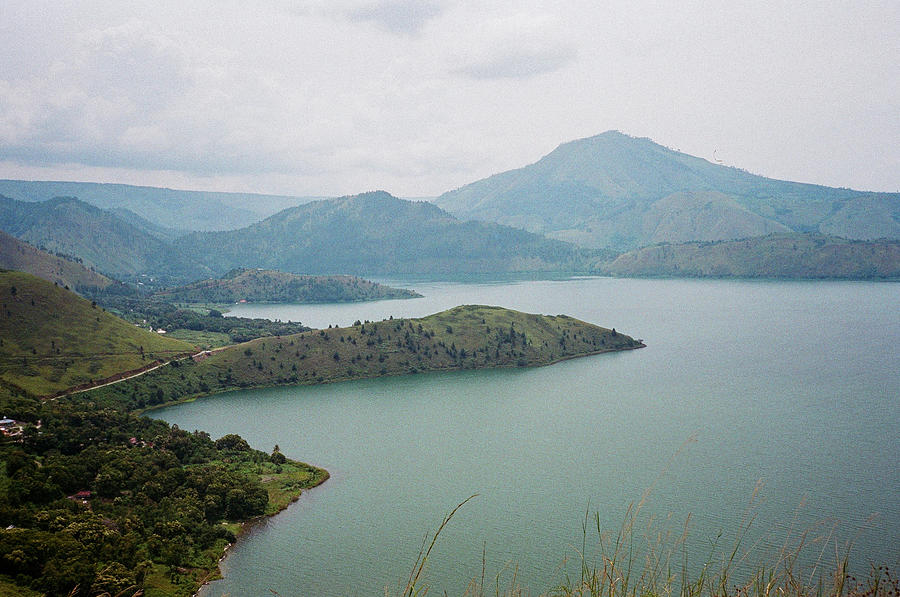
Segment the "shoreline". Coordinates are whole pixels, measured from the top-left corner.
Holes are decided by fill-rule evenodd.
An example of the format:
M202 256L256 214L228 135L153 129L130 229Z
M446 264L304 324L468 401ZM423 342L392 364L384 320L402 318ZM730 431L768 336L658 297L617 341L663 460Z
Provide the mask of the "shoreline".
M369 379L414 375L436 372L489 370L498 369L527 369L544 367L579 358L646 348L646 344L638 339L638 345L619 348L603 349L580 354L566 355L544 363L523 366L513 365L500 365L489 367L475 367L471 368L457 367L437 367L423 370L413 373L405 372L339 377L317 381L277 384L258 384L239 386L225 386L214 391L191 394L184 398L155 405L146 408L130 411L138 415L144 415L153 411L196 401L197 399L240 390L251 390L282 387L298 387L315 386Z
M213 568L208 569L206 574L192 593L192 597L202 597L205 587L209 586L211 582L224 578L220 565L227 556L230 549L238 543L244 535L250 532L255 525L273 518L284 511L299 500L305 492L320 487L330 479L330 473L325 469L298 461L288 460L292 464L305 466L314 469L316 473L311 484L298 489L295 493L291 493L287 501L280 503L276 503L276 510L268 513L234 523L223 522L222 524L234 524L238 526L234 541L226 544L223 549Z

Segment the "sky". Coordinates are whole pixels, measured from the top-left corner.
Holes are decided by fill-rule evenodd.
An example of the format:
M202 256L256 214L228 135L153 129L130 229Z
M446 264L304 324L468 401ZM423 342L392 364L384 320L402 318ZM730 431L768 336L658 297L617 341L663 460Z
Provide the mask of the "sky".
M187 189L332 196L382 189L402 197L429 197L503 171L531 164L564 142L614 130L769 177L866 190L900 192L900 2L855 0L768 2L643 1L369 0L130 2L4 0L0 5L0 178L113 182Z

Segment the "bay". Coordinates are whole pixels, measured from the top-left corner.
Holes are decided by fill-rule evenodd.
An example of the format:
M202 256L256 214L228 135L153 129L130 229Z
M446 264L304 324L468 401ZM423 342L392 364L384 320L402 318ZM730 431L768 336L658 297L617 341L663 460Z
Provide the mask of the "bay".
M896 283L585 279L482 283L385 281L419 290L424 299L329 305L239 305L230 314L297 320L316 327L390 317L421 316L460 304L495 304L531 312L570 315L644 339L647 349L577 359L538 369L453 372L377 379L320 386L241 391L206 398L153 413L186 429L203 429L215 437L237 432L262 450L277 444L286 455L328 468L333 478L276 517L256 524L223 561L224 580L211 583L207 595L372 595L395 589L406 580L427 532L433 532L453 506L475 493L443 532L425 572L433 591L462 594L468 581L481 575L483 549L488 578L513 576L536 595L578 571L584 513L595 512L604 530L617 531L628 508L649 491L640 522L679 535L689 516L687 554L700 565L713 553L728 552L749 511L755 519L741 547L747 571L808 531L810 538L826 536L806 548L807 560L828 564L852 542L851 564L900 564L900 287ZM588 558L596 556L595 537L588 535Z

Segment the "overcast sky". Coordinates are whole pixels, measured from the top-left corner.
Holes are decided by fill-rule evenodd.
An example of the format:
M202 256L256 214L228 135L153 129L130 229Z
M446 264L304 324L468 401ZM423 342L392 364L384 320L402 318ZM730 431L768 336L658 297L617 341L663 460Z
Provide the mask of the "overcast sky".
M614 129L770 177L871 190L900 191L900 1L765 2L521 1L476 2L449 0L334 1L48 2L4 0L0 4L0 178L116 182L194 189L313 195L344 195L380 188L404 197L432 196L498 172L534 162L561 143Z

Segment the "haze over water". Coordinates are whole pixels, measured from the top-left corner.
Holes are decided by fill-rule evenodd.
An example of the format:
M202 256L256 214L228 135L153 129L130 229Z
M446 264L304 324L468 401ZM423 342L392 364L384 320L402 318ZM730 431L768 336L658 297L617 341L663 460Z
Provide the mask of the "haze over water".
M464 303L494 304L538 313L564 313L644 339L646 349L577 359L538 369L474 371L406 376L327 385L234 392L159 411L155 415L188 430L203 429L215 437L238 432L255 447L269 451L276 442L286 455L328 468L333 478L242 538L225 562L226 580L214 583L207 594L358 595L380 594L406 580L424 536L459 502L477 493L450 524L429 561L427 580L438 590L461 595L469 579L480 576L483 545L490 579L518 564L518 579L534 594L548 590L569 572L576 575L584 512L598 512L604 529L618 530L628 505L653 487L644 511L676 534L691 514L688 548L692 563L702 564L720 532L722 552L729 550L759 480L763 483L748 546L759 541L747 564L755 564L804 529L819 534L837 527L823 562L833 563L834 548L854 539L851 564L900 564L900 333L900 286L893 283L588 279L481 284L426 282L408 285L425 295L423 299L337 305L287 306L244 305L231 314L298 320L317 327L385 317L421 316Z

